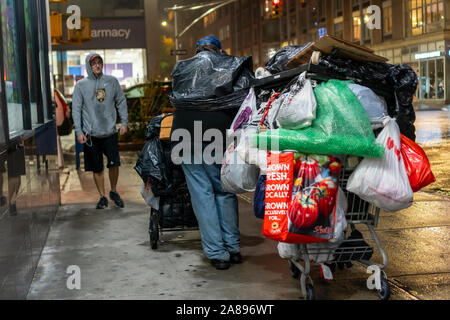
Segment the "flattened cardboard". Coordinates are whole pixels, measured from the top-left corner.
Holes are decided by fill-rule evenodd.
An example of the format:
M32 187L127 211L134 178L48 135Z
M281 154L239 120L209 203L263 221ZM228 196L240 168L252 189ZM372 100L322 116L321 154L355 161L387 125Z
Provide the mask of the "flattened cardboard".
M387 62L388 59L374 54L372 49L366 48L345 40L339 39L330 35L326 35L317 42L312 44L295 57L288 62L287 66L291 69L310 62L311 57L314 51L319 51L325 54L331 54L335 47L339 49L339 56L343 58L348 58L356 61L365 62L374 62L378 63Z

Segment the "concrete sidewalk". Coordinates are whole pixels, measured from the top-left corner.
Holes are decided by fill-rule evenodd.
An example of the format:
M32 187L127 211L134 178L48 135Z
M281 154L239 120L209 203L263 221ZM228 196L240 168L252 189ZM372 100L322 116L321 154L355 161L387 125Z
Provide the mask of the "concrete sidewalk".
M148 230L149 209L145 204L139 193L141 182L133 167L137 158L137 153L123 153L119 191L125 201L126 209L110 208L100 212L93 209L98 198L91 175L76 171L72 164L61 177L63 204L51 230L29 293L28 299L133 299L226 300L230 299L269 300L302 299L298 281L291 278L286 261L278 257L277 243L261 236L262 221L255 218L252 211L252 194L239 197L243 262L226 271L216 271L202 254L199 231L164 233L158 250L154 251L150 248ZM398 300L413 299L450 299L449 241L450 237L449 198L421 193L417 195L413 208L398 213L382 214L378 234L389 257L389 266L386 271L391 285L392 299ZM330 283L321 280L318 268L314 267L312 276L314 280L317 299L351 299L378 300L377 294L368 290L366 284L368 276L365 269L356 265L351 269L336 272L334 281ZM77 265L81 271L81 290L68 290L66 283L70 274L66 273L68 266ZM381 262L377 251L373 259Z

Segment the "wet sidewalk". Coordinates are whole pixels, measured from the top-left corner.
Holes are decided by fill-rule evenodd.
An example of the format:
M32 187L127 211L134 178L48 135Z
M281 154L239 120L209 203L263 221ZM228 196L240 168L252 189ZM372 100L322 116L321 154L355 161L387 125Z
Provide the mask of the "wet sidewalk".
M139 193L141 182L133 167L137 158L137 153L125 153L122 158L123 163L119 181L119 191L125 201L125 210L111 207L103 211L94 210L98 197L91 174L76 171L72 163L61 177L63 204L55 220L35 275L28 299L130 299L227 300L231 299L266 300L293 300L302 299L298 281L291 278L286 261L278 256L277 243L261 236L262 221L255 218L252 211L252 194L245 195L239 198L243 264L232 266L228 271L216 271L202 254L199 231L164 233L158 250L154 251L150 248L148 230L149 209L145 204ZM392 300L416 299L448 299L450 295L449 241L450 237L450 200L443 196L419 193L412 208L396 213L382 213L377 231L389 258L389 265L386 271L391 285ZM368 275L365 268L356 265L351 269L334 272L335 281L328 283L321 279L319 269L315 266L312 274L315 284L317 299L379 300L376 292L369 291L366 286ZM66 287L70 274L66 273L69 266L79 266L81 273L81 290L70 290ZM376 250L373 260L382 262Z

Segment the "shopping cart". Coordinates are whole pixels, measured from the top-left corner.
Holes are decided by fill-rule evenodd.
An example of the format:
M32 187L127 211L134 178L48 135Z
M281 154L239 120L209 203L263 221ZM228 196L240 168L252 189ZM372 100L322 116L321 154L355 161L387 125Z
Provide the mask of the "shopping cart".
M312 261L325 260L334 263L344 264L355 262L364 266L375 266L380 269L379 278L376 282L381 284L378 294L382 300L387 300L390 295L390 289L384 269L388 266L388 258L374 229L378 224L380 209L361 199L354 194L347 192L346 188L348 179L361 160L360 158L344 156L342 158L343 164L340 182L340 186L345 193L349 202L348 212L346 216L349 227L344 241L339 247L331 249L315 248L311 249L311 246L301 245L299 249L298 260L293 259L289 260L290 273L295 278L299 278L302 293L306 300L315 300L314 284L310 274ZM386 101L396 101L396 97L392 87L382 82L375 84L362 79L351 78L347 75L334 72L320 65L315 61L311 60L311 62L290 70L269 77L253 80L252 85L257 90L274 90L278 92L286 91L301 73L306 72L306 78L318 82L327 81L331 79L350 80L356 83L370 88L378 95L384 97ZM369 237L354 239L347 236L356 231L356 226L361 226L368 229ZM382 263L370 262L374 247L378 249L382 258ZM369 245L374 242L374 246Z
M170 137L173 115L169 114L162 119L159 140L161 147L164 164L168 168L167 173L169 181L171 181L171 186L164 194L160 196L159 211L153 208L150 210L149 227L150 244L152 249L156 250L160 241L160 237L166 232L193 231L198 229L198 224L192 207L191 200L185 177L181 166L174 164L171 159L171 148Z
M381 300L387 300L390 295L390 289L386 274L384 270L388 264L388 258L374 229L378 224L380 209L354 195L346 190L347 182L350 176L359 163L361 159L356 157L346 157L342 157L342 165L340 181L340 186L345 193L349 203L348 211L346 217L348 225L346 237L338 248L311 248L306 245L299 245L298 260L294 259L289 259L289 267L292 278L299 279L301 289L303 296L306 300L314 300L315 296L314 283L310 275L311 265L319 261L326 261L329 263L340 263L345 264L354 262L363 266L375 266L379 268L381 272L375 275L380 277L377 282L381 284L378 294ZM361 226L368 229L370 236L356 239L348 239L347 235L356 230L356 226ZM370 261L374 249L371 245L373 242L383 258L381 263Z

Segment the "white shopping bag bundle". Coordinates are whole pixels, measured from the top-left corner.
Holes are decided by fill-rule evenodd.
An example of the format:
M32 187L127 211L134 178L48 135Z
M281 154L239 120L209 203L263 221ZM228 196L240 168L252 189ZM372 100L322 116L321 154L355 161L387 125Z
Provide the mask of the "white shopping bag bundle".
M248 164L244 162L236 151L234 143L227 148L224 157L221 172L221 178L222 186L225 191L236 194L240 194L255 191L257 182L260 174L260 170L257 166Z
M141 188L140 192L144 200L146 201L147 205L156 210L159 210L159 205L160 199L159 197L155 197L151 189L150 184L146 185L144 182L141 187Z
M253 115L257 112L256 103L256 97L255 92L253 86L250 90L248 95L242 104L230 128L230 132L233 133L243 128L243 126L249 122Z
M413 203L413 191L410 185L406 170L401 153L401 139L399 127L394 119L388 118L385 120L386 126L377 138L377 142L385 147L385 153L384 158L380 159L365 158L358 166L349 179L347 186L347 190L357 195L362 199L386 211L398 211L410 207Z
M316 118L317 103L311 81L306 78L306 72L300 75L296 84L292 87L290 92L281 105L277 118L278 122L282 128L292 130L298 130L312 125L312 123Z

